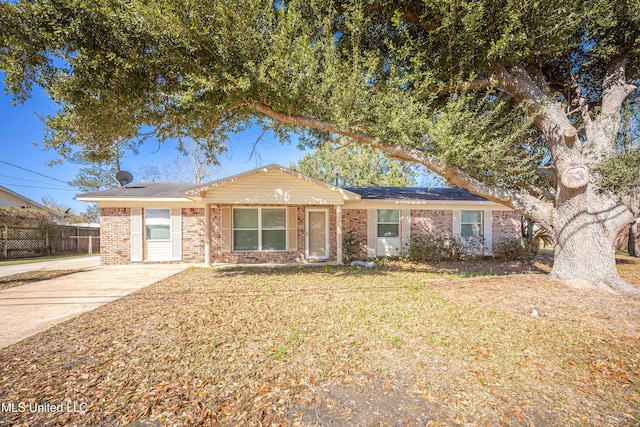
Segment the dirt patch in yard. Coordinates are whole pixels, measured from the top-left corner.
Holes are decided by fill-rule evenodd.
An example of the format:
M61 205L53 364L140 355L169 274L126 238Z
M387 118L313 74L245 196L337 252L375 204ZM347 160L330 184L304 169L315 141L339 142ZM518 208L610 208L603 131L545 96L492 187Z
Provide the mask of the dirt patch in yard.
M387 264L373 271L329 267L312 268L211 270L192 269L0 351L0 402L27 405L42 403L73 405L81 411L1 411L0 425L114 425L305 425L350 426L399 425L638 425L640 421L640 303L637 298L576 291L539 273L545 264L484 263L478 264L421 266ZM626 265L634 275L639 266L632 259Z

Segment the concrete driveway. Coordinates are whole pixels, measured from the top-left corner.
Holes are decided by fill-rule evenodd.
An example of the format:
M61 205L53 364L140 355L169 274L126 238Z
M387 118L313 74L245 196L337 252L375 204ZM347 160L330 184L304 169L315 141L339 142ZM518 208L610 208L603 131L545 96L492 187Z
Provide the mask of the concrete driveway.
M70 258L54 259L45 261L6 266L0 266L0 277L32 271L47 270L78 270L100 266L100 255L96 256L76 257Z
M149 265L103 266L92 267L79 272L53 279L37 282L0 291L0 349L48 329L52 326L86 312L171 276L189 267L183 263L178 265Z

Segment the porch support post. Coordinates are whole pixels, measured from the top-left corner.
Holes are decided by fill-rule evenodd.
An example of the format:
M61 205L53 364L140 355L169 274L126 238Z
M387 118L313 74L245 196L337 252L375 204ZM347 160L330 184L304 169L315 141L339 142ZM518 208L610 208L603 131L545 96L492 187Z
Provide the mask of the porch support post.
M343 264L343 241L342 218L342 206L338 205L336 207L336 248L337 253L336 256L336 260L337 264Z
M211 203L205 203L205 215L204 238L204 262L205 266L210 267L211 265Z

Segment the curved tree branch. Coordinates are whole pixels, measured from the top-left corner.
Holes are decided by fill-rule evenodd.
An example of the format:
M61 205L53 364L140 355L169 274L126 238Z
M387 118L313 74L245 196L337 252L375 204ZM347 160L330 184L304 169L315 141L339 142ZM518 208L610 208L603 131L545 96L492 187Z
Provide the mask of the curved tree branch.
M489 186L458 169L447 167L435 157L427 155L420 150L387 143L383 143L365 133L338 128L330 122L313 118L297 116L275 110L269 104L259 103L252 107L255 111L282 123L311 128L345 136L380 150L393 158L414 163L420 163L432 171L442 176L449 183L463 187L478 195L500 204L510 207L524 215L533 219L548 230L553 230L552 221L553 204L541 200L523 191Z

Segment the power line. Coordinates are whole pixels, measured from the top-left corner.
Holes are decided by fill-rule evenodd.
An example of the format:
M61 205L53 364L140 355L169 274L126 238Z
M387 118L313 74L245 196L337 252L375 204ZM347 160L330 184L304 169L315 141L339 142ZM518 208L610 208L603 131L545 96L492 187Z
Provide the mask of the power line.
M44 187L40 186L36 186L22 185L10 183L0 183L0 185L14 186L17 187L34 188L46 190L67 191L79 192L78 191L77 189L63 188Z
M3 163L8 165L14 167L33 173L41 176L70 186L69 182L63 181L53 177L46 175L43 174L36 171L31 170L8 162L0 160L0 163Z
M21 182L29 182L39 184L49 185L49 183L35 180L19 177L1 174L0 173L0 177L18 180Z

